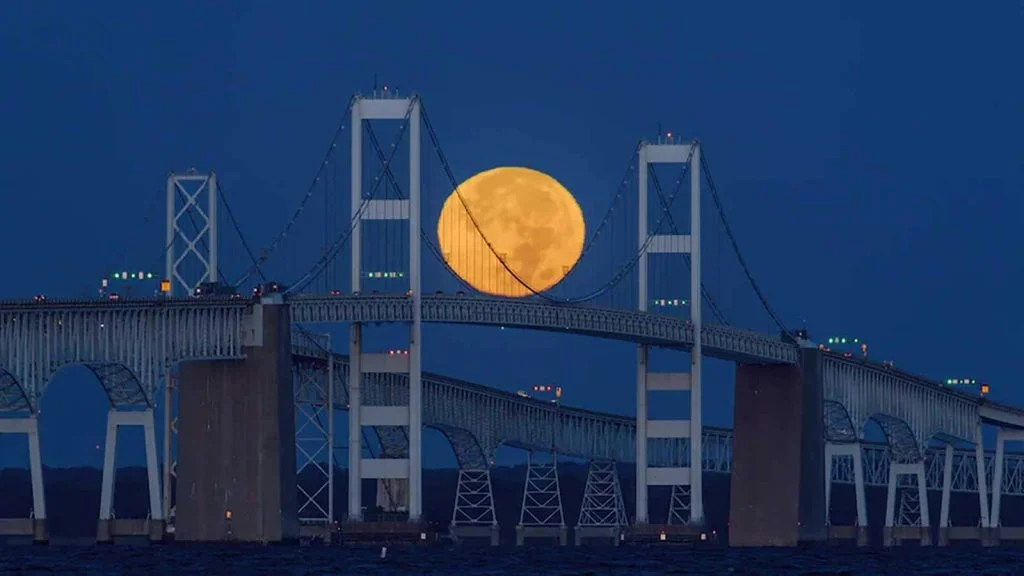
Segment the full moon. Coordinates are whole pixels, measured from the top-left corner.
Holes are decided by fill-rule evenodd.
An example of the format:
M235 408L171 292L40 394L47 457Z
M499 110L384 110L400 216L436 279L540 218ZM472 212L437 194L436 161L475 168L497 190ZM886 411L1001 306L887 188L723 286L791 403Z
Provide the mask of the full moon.
M445 201L438 222L438 237L443 257L451 269L475 290L494 295L520 297L550 289L563 279L581 256L585 233L585 224L581 209L572 194L554 178L542 172L522 167L499 167L478 173L465 181ZM499 255L515 276L508 271L495 254Z

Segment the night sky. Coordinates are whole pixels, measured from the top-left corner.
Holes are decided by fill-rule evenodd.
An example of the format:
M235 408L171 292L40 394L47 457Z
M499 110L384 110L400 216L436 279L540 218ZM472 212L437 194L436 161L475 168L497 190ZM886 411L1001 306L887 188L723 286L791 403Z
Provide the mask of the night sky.
M870 342L872 354L933 378L970 377L991 382L993 399L1024 405L1014 351L1023 338L1019 289L1023 274L1019 231L1024 183L1024 101L1019 71L1024 47L1024 3L1008 1L975 3L807 2L765 3L670 2L597 6L592 3L523 1L504 5L486 2L376 3L176 3L173 11L145 3L22 2L5 4L0 24L0 182L3 297L94 295L100 277L121 266L159 270L164 235L161 193L168 171L216 170L250 244L267 246L302 198L353 91L371 92L374 78L420 92L453 168L462 178L497 165L527 165L553 174L577 196L589 226L601 218L636 139L655 136L659 126L702 142L741 249L773 307L793 327L805 321L813 336L855 335ZM552 382L566 387L565 403L592 409L631 414L636 386L632 344L497 329L431 326L424 329L425 369L511 390ZM79 367L59 373L42 402L42 451L49 466L101 465L106 401L100 387ZM727 365L710 361L704 397L706 424L729 425L732 418L732 376ZM735 323L764 332L777 331L757 309L752 290L735 270L718 288L732 298ZM323 223L303 246L283 247L268 269L282 281L299 275L319 257ZM248 263L234 233L222 219L222 268L236 277ZM435 159L423 167L434 184L424 201L424 225L432 228L445 193ZM455 463L439 434L426 433L428 466ZM2 464L27 464L23 438L0 439ZM125 434L119 463L142 463L141 433ZM424 279L424 290L454 289L435 269Z

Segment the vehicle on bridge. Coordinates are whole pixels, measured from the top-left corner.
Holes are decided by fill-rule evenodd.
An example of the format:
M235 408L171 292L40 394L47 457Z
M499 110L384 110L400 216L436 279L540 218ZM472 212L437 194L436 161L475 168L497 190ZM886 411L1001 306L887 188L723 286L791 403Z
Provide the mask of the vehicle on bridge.
M253 288L253 298L257 299L265 295L280 293L287 291L287 286L281 283L274 281L269 281L257 286Z
M228 284L220 282L203 282L198 285L193 292L193 296L197 298L224 297L235 299L241 298L234 287Z

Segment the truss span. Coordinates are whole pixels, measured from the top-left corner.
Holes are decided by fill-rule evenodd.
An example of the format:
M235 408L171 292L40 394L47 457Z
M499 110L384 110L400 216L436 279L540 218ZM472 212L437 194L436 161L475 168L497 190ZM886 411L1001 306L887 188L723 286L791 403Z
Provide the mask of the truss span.
M575 457L622 461L633 461L635 450L635 423L632 418L562 406L431 373L424 373L424 425L439 430L447 436L458 431L468 432L469 436L459 433L460 446L452 446L468 462L492 461L498 447L503 445L533 451L547 451L554 444L560 454ZM405 405L408 397L408 377L402 374L364 374L363 400L365 405ZM651 439L648 453L654 466L688 466L688 439ZM727 461L732 442L715 429L705 429L704 462L720 463ZM336 409L347 409L348 387L348 358L335 354ZM322 350L306 348L293 339L296 355L325 359ZM475 443L466 441L470 435Z
M422 321L437 323L488 325L570 333L605 338L623 340L671 348L691 348L694 339L693 326L688 320L643 312L574 305L561 305L535 299L517 299L471 296L425 295L422 299ZM292 321L298 323L361 322L409 322L412 318L412 300L405 296L371 294L334 296L298 295L289 299ZM793 365L797 360L797 347L778 338L732 327L705 325L702 329L702 342L706 355L735 361Z
M61 367L74 364L85 365L97 375L115 406L132 405L152 405L153 395L170 366L182 360L242 358L243 329L248 312L244 303L230 302L197 304L193 301L145 301L128 303L80 302L41 303L30 305L0 305L0 363L8 377L0 381L3 398L0 411L34 411L48 384ZM25 402L10 400L8 379L19 382L25 392Z
M555 410L550 403L479 385L428 373L424 373L425 425L441 431L452 443L460 464L478 466L483 458L493 458L493 448L501 444L528 450L544 451L550 448L550 435L545 436L544 429L548 429ZM633 460L634 429L632 417L561 407L559 417L574 420L575 426L556 437L556 450L562 455L625 462ZM707 473L731 473L732 429L704 427L703 470ZM886 444L862 442L866 485L887 487L890 447ZM960 493L977 493L975 454L972 448L955 450L951 490ZM367 387L376 403L391 402L402 398L401 386L408 385L403 375L365 374ZM1006 453L1002 493L1008 495L1024 495L1024 454ZM941 491L943 455L942 449L928 448L925 452L927 488ZM686 443L676 440L673 447L660 442L657 451L648 449L658 466L666 466L682 457ZM518 408L528 421L511 428L506 440L495 442L504 421L493 422L489 409L499 413L514 413ZM336 409L345 409L347 402L347 357L335 355L335 374L344 374L346 379L336 382ZM852 459L839 457L833 467L832 481L837 483L853 484ZM325 358L323 351L304 347L296 343L293 351L299 356ZM991 487L994 455L990 451L986 455L987 484ZM900 476L900 482L910 487L913 478ZM584 434L593 435L588 439L575 438ZM486 454L483 446L490 446L492 453ZM449 404L452 411L437 408ZM524 412L522 406L532 406L531 410ZM475 398L466 404L465 398Z
M907 458L935 437L950 437L974 443L979 416L977 399L919 377L866 362L827 353L822 358L822 372L825 400L841 404L848 412L853 424L862 432L868 420L873 419L898 436L899 443ZM896 426L895 421L901 421L904 426Z

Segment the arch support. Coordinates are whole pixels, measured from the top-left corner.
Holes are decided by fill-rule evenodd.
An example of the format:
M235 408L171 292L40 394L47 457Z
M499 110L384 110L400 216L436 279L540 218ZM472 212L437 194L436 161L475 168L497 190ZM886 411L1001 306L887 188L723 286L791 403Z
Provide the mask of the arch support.
M10 372L0 366L0 412L24 412L35 413L35 409L26 391L17 378Z
M29 518L6 518L0 519L0 526L5 534L32 535L34 540L38 542L48 541L48 526L42 470L38 431L38 418L34 414L25 418L6 418L0 419L0 434L25 434L28 440L32 501Z
M877 423L883 432L890 450L890 459L892 463L911 464L921 462L923 458L916 437L908 423L902 419L884 414L874 414L868 418Z
M113 408L138 407L153 408L151 398L142 383L133 371L123 364L119 363L84 363L83 365L93 373L99 381L105 392Z
M97 536L98 542L109 542L116 536L134 536L147 535L153 540L162 540L164 528L163 508L160 501L161 492L156 452L154 411L150 409L139 411L119 411L112 408L108 413L104 459L101 488L101 497ZM115 519L113 508L114 487L115 483L117 434L120 427L138 426L143 428L145 447L150 510L149 517L144 519Z
M842 443L859 442L859 437L858 430L855 426L849 413L845 407L841 403L833 401L826 400L823 402L824 412L825 438L827 442Z
M432 426L443 434L452 446L460 469L480 470L488 469L491 459L481 446L475 435L468 430L445 425Z

